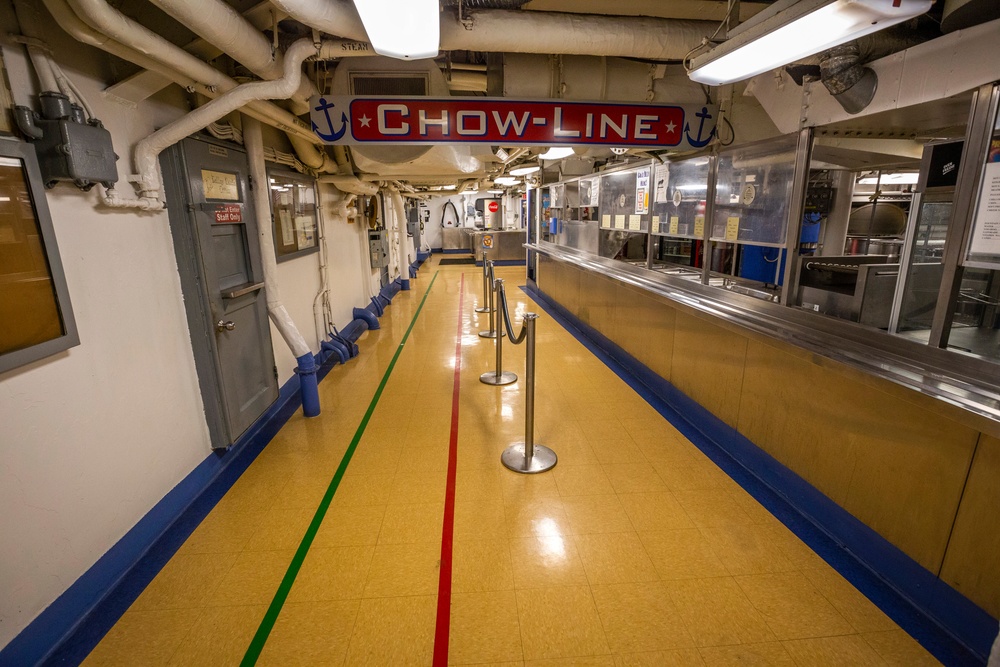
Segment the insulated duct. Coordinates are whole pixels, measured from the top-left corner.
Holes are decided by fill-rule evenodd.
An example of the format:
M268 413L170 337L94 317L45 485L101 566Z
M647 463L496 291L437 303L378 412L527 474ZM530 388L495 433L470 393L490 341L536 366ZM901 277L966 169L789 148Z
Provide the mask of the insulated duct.
M680 60L718 26L715 22L678 20L643 17L624 17L517 10L480 10L469 14L465 23L447 13L442 14L440 46L441 50L459 50L561 54L581 54L629 57L657 60ZM271 0L275 5L302 23L332 35L358 40L367 41L367 34L351 0Z
M821 81L837 102L850 114L857 114L867 107L874 97L877 87L878 77L872 69L864 66L858 45L854 43L848 43L833 48L824 53L820 61Z
M228 114L252 102L265 99L284 99L297 90L302 78L302 61L317 50L311 39L300 39L289 48L284 61L284 77L271 81L256 81L242 85L192 111L180 119L164 127L138 142L135 148L135 165L139 173L139 183L143 199L158 200L162 186L158 165L158 155L166 148Z
M270 190L264 186L252 189L257 221L268 315L297 360L299 365L296 369L300 379L300 390L305 416L312 417L320 414L320 408L314 355L281 301L277 277L277 267L272 236L272 223L270 213ZM243 123L245 144L251 177L256 183L267 183L261 126L258 120L246 117Z
M265 79L275 79L281 77L283 59L280 51L274 50L265 35L234 9L220 0L149 0L155 5L190 29L206 41L217 47L256 74ZM291 98L293 105L292 111L297 115L309 113L309 99L317 92L315 86L307 78L303 78L298 88Z

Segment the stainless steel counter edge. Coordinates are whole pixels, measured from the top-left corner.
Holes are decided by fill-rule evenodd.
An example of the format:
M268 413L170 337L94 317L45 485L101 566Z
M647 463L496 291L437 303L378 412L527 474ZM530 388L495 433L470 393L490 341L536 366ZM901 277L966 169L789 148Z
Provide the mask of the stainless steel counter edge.
M1000 424L1000 371L996 364L933 347L867 328L852 322L829 318L796 308L784 306L673 276L541 241L524 247L557 260L569 263L652 293L698 312L704 313L772 339L776 339L916 391Z

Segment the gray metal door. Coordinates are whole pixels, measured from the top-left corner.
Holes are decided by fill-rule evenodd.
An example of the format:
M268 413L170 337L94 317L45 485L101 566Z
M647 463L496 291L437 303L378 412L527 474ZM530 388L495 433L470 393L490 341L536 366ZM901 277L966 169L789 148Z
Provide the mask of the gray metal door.
M172 228L202 393L214 447L224 447L232 443L277 399L278 391L267 312L259 245L245 152L233 146L189 138L165 152L161 159Z

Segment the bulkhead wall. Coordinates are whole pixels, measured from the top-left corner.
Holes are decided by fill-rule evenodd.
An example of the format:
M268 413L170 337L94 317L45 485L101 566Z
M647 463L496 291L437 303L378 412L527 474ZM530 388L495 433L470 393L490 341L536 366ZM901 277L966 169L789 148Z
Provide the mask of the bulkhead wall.
M1000 513L1000 494L994 482L1000 475L1000 439L984 432L983 420L944 403L777 340L766 337L589 270L540 254L536 285L544 293L813 486L937 576L995 617L1000 613L1000 534L982 529Z

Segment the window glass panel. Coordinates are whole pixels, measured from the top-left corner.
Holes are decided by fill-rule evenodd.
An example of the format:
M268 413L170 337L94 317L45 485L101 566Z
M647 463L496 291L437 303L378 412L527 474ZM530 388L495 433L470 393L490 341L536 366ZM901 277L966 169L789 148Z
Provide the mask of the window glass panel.
M39 224L31 198L22 161L10 158L0 158L0 324L0 355L26 348L58 338L66 333L61 318L52 277Z
M316 199L315 189L312 181L298 175L282 172L270 172L269 179L276 255L278 260L318 249Z

